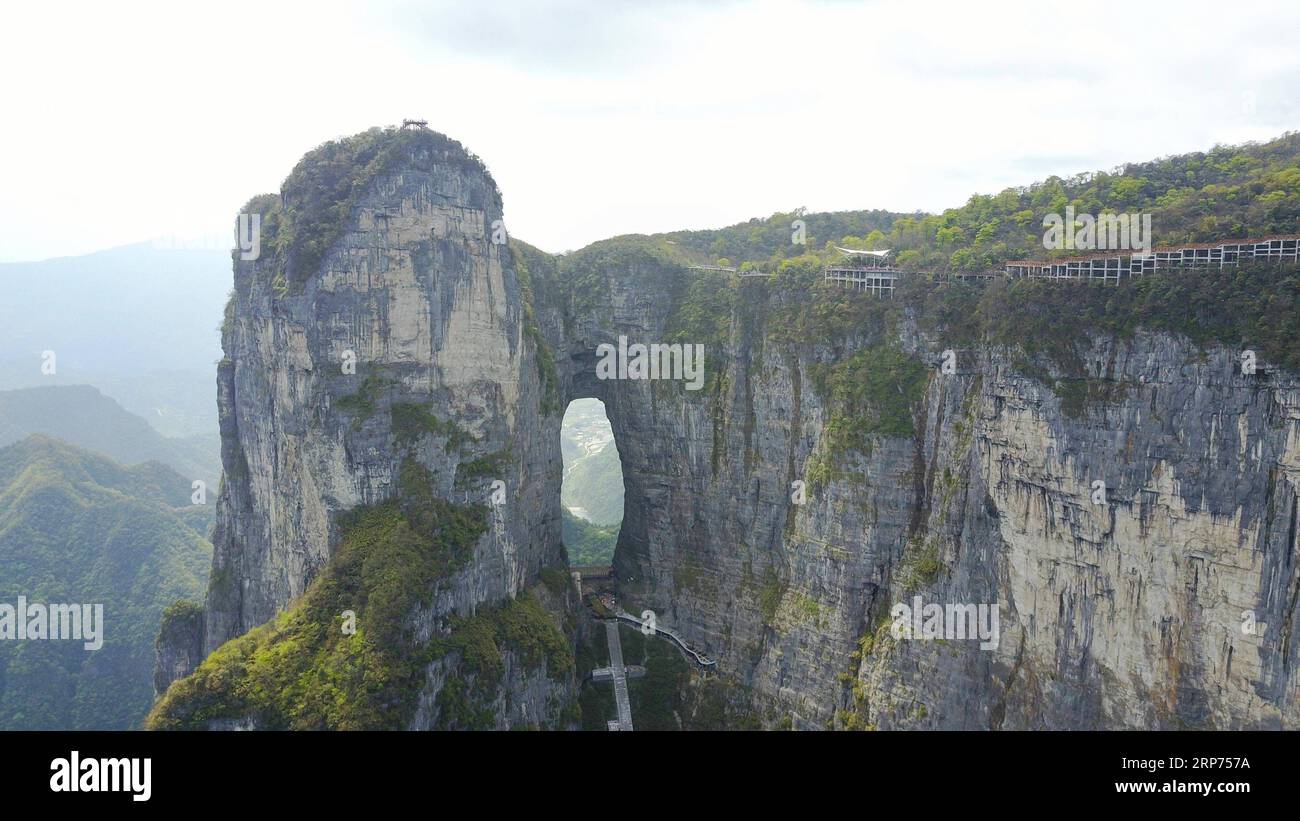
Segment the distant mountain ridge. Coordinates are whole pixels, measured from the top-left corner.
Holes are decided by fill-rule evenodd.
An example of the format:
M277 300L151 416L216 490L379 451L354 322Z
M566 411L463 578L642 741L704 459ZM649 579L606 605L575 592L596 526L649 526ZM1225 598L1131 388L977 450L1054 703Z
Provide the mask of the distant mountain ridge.
M157 460L186 477L183 483L187 497L191 483L198 478L205 481L214 497L220 475L219 440L215 428L210 435L181 438L165 438L144 420L122 408L116 401L90 386L54 386L0 392L0 448L19 441L31 434L42 434L104 455L125 465Z
M172 250L149 243L138 243L84 255L39 261L0 264L0 285L6 292L0 303L0 389L77 384L94 384L167 435L207 434L216 430L215 364L221 357L218 328L231 282L229 250ZM41 373L42 355L46 350L55 353L55 374Z

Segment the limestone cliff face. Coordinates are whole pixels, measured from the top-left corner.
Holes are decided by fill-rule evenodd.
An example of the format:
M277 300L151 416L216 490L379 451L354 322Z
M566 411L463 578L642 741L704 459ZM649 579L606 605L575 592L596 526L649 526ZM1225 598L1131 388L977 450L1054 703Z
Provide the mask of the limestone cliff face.
M569 391L605 401L623 462L626 515L615 561L629 609L650 607L664 623L719 660L719 669L750 690L750 705L765 721L804 727L952 728L1289 727L1300 725L1293 624L1300 587L1296 504L1300 496L1300 377L1273 368L1242 376L1235 351L1214 347L1204 353L1178 335L1140 333L1128 340L1096 335L1083 357L1087 373L1062 373L1050 360L995 346L958 351L958 369L949 376L936 367L946 344L905 323L888 340L928 366L909 436L874 434L865 449L830 452L829 411L808 375L817 365L852 357L862 341L834 351L816 340L780 341L761 311L734 312L710 389L698 395L647 381L594 381L587 376L594 346L623 334L641 342L667 339L672 298L638 266L610 264L599 305L569 322ZM888 629L890 609L919 595L925 603L1000 605L1000 636L996 649L980 649L979 642L895 640ZM1083 402L1062 387L1061 379L1105 389ZM808 482L806 503L794 500L795 481ZM830 460L836 468L818 482L816 464ZM1246 611L1266 628L1245 633ZM1106 483L1104 503L1092 501L1097 480Z
M467 563L429 592L430 606L411 616L414 628L427 639L485 606L508 600L536 582L542 566L562 564L558 512L548 493L562 471L558 445L559 414L540 411L544 390L535 342L525 338L524 305L513 258L501 230L501 198L487 171L458 145L432 132L390 132L371 136L384 161L361 149L340 172L327 166L332 158L309 155L286 183L283 197L254 200L273 214L263 217L265 251L258 260L234 262L234 290L223 332L224 358L217 373L225 474L218 505L212 580L206 604L206 653L273 618L301 596L338 547L340 514L397 496L403 460L413 459L432 476L434 496L456 505L488 505L496 482L504 482L486 534L477 540ZM344 173L368 161L377 170L337 189L325 212L338 224L330 234L300 215L311 212L312 174ZM298 241L309 230L326 237L313 258ZM440 679L431 673L426 705L436 699ZM565 693L543 692L562 703ZM416 723L432 721L426 708ZM454 653L438 664L455 665ZM534 704L533 721L545 714Z
M204 630L203 626L204 610L194 602L182 601L174 604L164 612L155 644L155 672L154 679L155 695L165 692L172 682L191 673L201 662L205 654L203 644Z
M770 726L917 728L1300 727L1294 622L1300 590L1296 514L1300 495L1300 376L1268 367L1244 377L1233 349L1199 349L1175 334L1091 335L1077 373L1010 345L966 346L950 375L934 366L949 341L907 320L838 341L793 338L768 283L710 279L668 255L595 246L565 260L492 240L502 203L488 174L455 144L431 133L389 143L389 155L343 158L375 170L312 212L310 168L295 170L278 208L332 218L337 229L323 234L302 220L269 221L268 255L237 262L218 381L225 474L218 507L212 580L202 626L206 653L267 622L298 599L338 550L342 514L399 495L403 466L412 459L432 478L434 496L453 505L485 504L499 479L507 492L466 561L436 583L406 622L424 642L437 641L479 610L513 599L561 564L559 410L576 397L604 400L623 463L626 512L614 563L627 610L654 609L661 622L716 659L722 678L739 686L737 705ZM408 726L570 726L575 678L538 665L526 649L502 652L493 693L449 718L453 697L479 674L465 667L470 642L429 662ZM883 343L916 365L915 396L903 397L904 417L846 446L818 374ZM631 342L700 342L706 345L706 389L688 392L680 383L596 378L597 348L624 335ZM918 595L927 604L998 604L999 642L899 640L889 630L891 608ZM570 588L536 593L547 611L565 617L577 604ZM744 298L693 314L682 305L736 291ZM228 711L219 726L257 726ZM1262 629L1242 631L1248 610Z
M936 377L926 392L924 435L918 441L918 486L927 544L934 548L942 568L921 593L934 602L1002 602L1001 640L995 652L979 651L974 644L881 640L855 670L869 720L880 727L1041 728L1278 728L1300 724L1293 623L1300 586L1297 563L1297 501L1300 497L1300 378L1280 371L1241 375L1236 352L1215 348L1204 355L1180 338L1140 333L1130 341L1096 338L1086 359L1093 377L1111 380L1120 396L1071 414L1050 388L1020 372L1004 350L976 353L971 372ZM1105 502L1093 498L1097 481L1106 482ZM1243 630L1248 614L1265 629Z

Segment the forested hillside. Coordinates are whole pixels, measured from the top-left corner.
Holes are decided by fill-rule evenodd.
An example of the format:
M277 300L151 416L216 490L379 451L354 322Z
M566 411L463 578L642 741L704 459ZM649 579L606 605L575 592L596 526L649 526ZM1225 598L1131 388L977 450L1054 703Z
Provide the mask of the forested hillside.
M153 699L154 642L163 609L178 599L202 600L211 558L211 545L185 520L192 516L189 480L156 462L125 468L101 456L40 435L0 449L0 602L14 606L21 595L30 603L103 604L103 647L89 652L81 641L17 640L0 642L0 729L126 729L139 726Z
M1042 245L1043 217L1072 205L1077 213L1150 213L1156 243L1195 242L1300 231L1300 134L1290 133L1266 143L1231 146L1126 165L1107 171L1084 172L1065 178L1054 176L1027 186L1006 189L996 194L975 194L963 205L935 214L895 214L884 210L806 214L798 210L711 231L681 231L657 236L693 254L736 265L746 262L775 264L807 251L821 253L832 243L854 248L894 250L899 265L922 270L979 271L996 268L1007 259L1048 256ZM791 242L793 220L804 220L807 233L806 246Z

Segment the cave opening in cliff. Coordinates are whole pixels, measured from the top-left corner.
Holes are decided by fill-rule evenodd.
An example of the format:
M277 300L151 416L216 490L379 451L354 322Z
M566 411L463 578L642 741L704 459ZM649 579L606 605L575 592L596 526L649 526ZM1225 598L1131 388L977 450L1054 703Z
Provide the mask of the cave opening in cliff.
M570 565L576 567L605 566L612 564L614 551L623 517L624 490L621 460L612 428L602 401L594 398L580 398L572 400L566 410L561 428L561 448L563 463L563 477L561 489L562 531Z

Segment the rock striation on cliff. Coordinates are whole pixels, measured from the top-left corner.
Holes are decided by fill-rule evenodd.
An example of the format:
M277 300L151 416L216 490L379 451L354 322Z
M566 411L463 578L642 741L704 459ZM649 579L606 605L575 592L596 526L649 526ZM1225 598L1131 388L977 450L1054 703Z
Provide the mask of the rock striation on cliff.
M225 475L218 502L213 569L203 623L208 664L195 677L215 687L218 675L255 668L274 678L286 672L270 654L285 643L301 654L296 667L342 678L321 688L349 704L379 694L401 705L378 718L363 710L294 710L233 684L199 705L194 681L178 683L155 709L154 726L218 726L221 721L268 726L421 726L465 720L496 727L517 723L559 726L573 685L570 653L511 652L510 619L536 619L534 633L560 636L569 585L556 585L559 595L530 593L545 568L563 565L559 512L547 493L562 471L557 442L560 420L537 338L526 331L526 305L501 221L501 197L485 167L455 142L430 130L376 130L320 147L303 158L279 194L255 198L245 210L260 217L262 253L256 260L236 259L218 372L219 408ZM449 676L457 677L459 720L433 707ZM540 672L540 685L514 674L526 666ZM401 678L400 686L367 678ZM482 705L506 701L498 711Z
M1239 367L1250 334L1178 326L1179 280L1159 281L1164 316L1128 311L1146 284L1110 290L1076 283L906 283L892 302L828 287L816 262L794 260L769 280L691 269L687 253L661 238L623 237L557 257L503 237L500 196L483 166L457 144L430 131L373 131L308 153L278 195L254 199L247 210L263 214L263 257L237 262L218 375L224 469L202 641L207 660L163 695L150 726L575 727L574 645L582 632L560 541L560 411L575 397L604 401L622 462L626 501L614 564L626 610L654 609L659 622L717 661L726 717L735 726L815 728L1292 728L1300 724L1293 624L1300 594L1300 375L1282 365L1292 354L1262 345L1257 373ZM704 378L696 391L677 379L599 379L600 350L623 342L703 345ZM895 607L996 608L995 636L899 636ZM305 671L320 685L277 695L256 682L300 681ZM1294 270L1258 273L1263 287L1296 288ZM1209 272L1197 285L1227 293L1241 282Z
M1193 342L1181 332L1142 330L1136 307L1146 294L1070 283L910 284L894 302L829 290L812 269L757 282L695 272L654 282L640 249L627 248L622 263L601 262L606 281L573 296L576 305L598 293L599 307L570 321L569 360L586 362L594 345L622 334L638 339L711 338L709 389L698 394L648 381L570 382L579 393L592 389L606 404L623 462L627 493L616 563L629 611L646 608L712 656L746 694L739 707L769 725L814 728L1273 728L1298 726L1295 618L1300 584L1297 508L1300 495L1300 375L1276 364L1294 351L1270 350L1256 373L1243 374L1240 354L1250 343ZM917 598L944 607L998 607L996 640L896 638L892 613ZM1224 272L1184 273L1212 296L1243 290L1295 290L1295 272L1284 268L1241 281ZM1150 324L1171 325L1185 308L1174 298ZM702 310L720 320L713 328L691 323ZM1172 278L1158 287L1191 288Z

